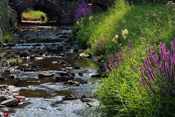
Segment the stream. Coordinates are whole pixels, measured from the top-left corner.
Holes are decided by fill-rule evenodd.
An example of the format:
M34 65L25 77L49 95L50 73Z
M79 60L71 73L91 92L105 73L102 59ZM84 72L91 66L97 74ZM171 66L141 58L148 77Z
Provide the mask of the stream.
M1 113L9 113L13 117L89 117L93 114L95 107L94 105L98 105L98 103L92 96L95 89L99 84L100 77L97 72L99 68L99 63L97 62L97 58L92 57L88 55L79 54L84 51L77 46L71 39L71 33L72 31L70 26L20 26L18 30L18 38L8 42L8 44L4 44L3 48L3 52L1 53L0 84L14 85L19 90L17 95L24 97L24 101L16 106L14 107L9 107L1 108Z

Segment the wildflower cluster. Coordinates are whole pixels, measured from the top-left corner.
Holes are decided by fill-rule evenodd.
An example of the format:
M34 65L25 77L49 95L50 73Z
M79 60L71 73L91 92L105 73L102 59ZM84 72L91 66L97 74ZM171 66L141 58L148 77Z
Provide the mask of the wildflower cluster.
M111 40L115 43L119 42L118 41L119 35L117 33L114 38Z
M116 67L118 67L123 64L124 60L124 55L120 52L118 53L114 53L114 56L113 54L109 55L108 56L108 60L109 64L106 63L104 64L105 68L108 72L112 72ZM132 52L130 51L134 51L133 50L130 45L130 40L128 40L128 52L125 50L123 51L127 54L125 55L129 55L127 53ZM134 63L133 65L133 69L131 70L134 70Z
M104 46L103 42L96 41L98 42L96 43L100 46L98 47L104 48Z
M74 18L75 16L74 21L76 22L80 20L81 18L85 19L84 18L91 16L91 11L90 6L88 6L86 2L83 0L82 1L77 7L75 13L75 14Z
M174 82L175 84L174 75L175 57L175 38L173 43L172 41L171 44L171 51L167 51L166 48L165 44L161 43L160 42L160 47L159 51L157 51L156 44L154 44L154 51L152 51L150 45L148 45L148 51L149 52L145 51L150 54L145 57L147 58L144 58L144 64L141 65L140 70L140 74L142 78L140 79L141 83L142 84L138 83L138 89L142 94L143 90L146 90L149 95L149 93L153 93L155 94L159 93L164 95L175 94L175 87Z
M125 30L122 30L122 35L124 39L125 41L128 33L128 30L127 29L123 29Z

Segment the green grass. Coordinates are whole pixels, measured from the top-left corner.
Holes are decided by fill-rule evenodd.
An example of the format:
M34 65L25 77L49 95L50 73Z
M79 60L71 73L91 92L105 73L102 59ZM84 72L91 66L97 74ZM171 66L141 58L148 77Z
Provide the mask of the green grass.
M42 23L46 23L47 21L47 17L46 13L43 12L39 10L37 11L31 9L27 9L23 12L22 16L25 18L30 20L31 19L37 19L42 21ZM44 18L44 21L41 20Z
M5 40L9 40L13 38L14 39L18 38L17 37L16 35L12 34L9 32L7 32L4 37Z
M122 46L126 44L127 40L124 40L121 34L123 29L127 29L129 32L128 36L127 34L127 39L129 39L137 45L139 45L143 42L152 44L157 43L161 41L167 43L169 43L173 38L175 36L173 27L170 27L167 7L163 4L145 4L128 6L124 2L120 2L115 6L113 7L108 9L108 11L102 14L94 14L92 15L92 19L86 22L74 25L74 30L77 41L80 45L81 46L85 48L92 48L92 51L94 54L99 53L97 41L102 42L106 45L106 51L115 51L118 49L120 44ZM116 50L112 47L116 45L112 41L113 37L117 34L119 35L118 43L118 47L117 45Z
M84 48L90 48L94 55L103 55L106 59L106 61L109 65L108 55L114 54L114 61L116 61L115 53L121 52L125 57L120 61L119 66L111 69L112 72L107 72L108 77L104 79L103 83L97 88L96 94L101 105L97 109L97 114L101 112L101 116L110 117L147 117L174 116L174 112L169 112L170 108L166 108L161 104L165 104L167 101L167 107L171 107L170 102L175 98L168 95L166 99L161 98L162 93L152 94L151 92L150 94L145 91L142 91L142 95L138 90L138 86L137 85L141 78L140 73L140 67L142 63L143 65L143 60L146 56L145 50L147 49L147 44L150 44L153 49L153 44L157 44L159 49L159 42L162 42L166 44L167 49L170 49L170 43L175 37L175 22L173 18L175 15L175 11L170 11L165 4L154 4L146 3L138 5L132 5L130 6L126 4L121 0L118 0L115 6L111 7L105 12L101 14L93 14L91 18L75 24L73 28L73 32L75 37L78 44ZM127 48L127 43L130 39L133 50L132 52L129 52ZM127 29L129 33L126 36L126 40L122 35L122 30ZM112 41L116 34L120 36L119 37L116 43ZM104 45L103 47L98 45L96 41L103 43ZM132 67L133 63L136 68L133 72ZM127 52L126 54L125 49Z

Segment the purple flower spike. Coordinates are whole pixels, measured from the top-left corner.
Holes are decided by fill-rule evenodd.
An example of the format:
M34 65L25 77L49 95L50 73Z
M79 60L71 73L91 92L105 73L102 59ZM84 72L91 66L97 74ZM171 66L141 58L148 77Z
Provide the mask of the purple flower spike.
M91 16L91 10L89 4L88 6L84 0L82 0L82 2L77 6L74 17L75 17L74 20L75 22L81 19L81 18L85 18Z
M162 92L165 96L166 94L165 90L162 90Z
M107 67L107 63L104 64L106 71L108 68Z
M119 57L119 54L117 54L117 59L118 63L120 59Z
M167 64L165 64L165 68L167 76L170 78L170 74L169 69Z
M171 57L175 56L174 55L174 46L172 41L171 43Z
M160 75L163 76L161 66L160 64L158 67Z
M111 54L111 60L113 63L113 54Z
M141 87L140 83L138 83L138 87Z
M128 40L128 48L130 51L130 40Z
M157 52L157 48L155 43L154 45L154 50L156 54Z
M152 56L153 52L151 50L150 44L148 44L148 50L151 56Z
M111 55L108 55L108 59L109 63L112 63L110 56Z
M172 87L171 83L169 86L170 90L173 90Z
M132 71L135 71L135 65L133 63L132 67Z

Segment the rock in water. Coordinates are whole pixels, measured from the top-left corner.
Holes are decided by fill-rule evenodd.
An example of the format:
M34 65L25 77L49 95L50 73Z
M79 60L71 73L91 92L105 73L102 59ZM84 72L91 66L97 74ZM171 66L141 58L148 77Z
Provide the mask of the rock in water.
M63 99L64 101L67 100L76 100L78 98L73 95L67 95L69 96L65 96Z
M4 105L8 107L12 107L17 106L20 101L19 99L13 98L11 99L6 100L2 102L1 101L1 105Z
M55 74L50 74L40 73L38 76L38 78L42 78L53 77L54 75Z
M84 80L81 79L81 78L77 78L74 80L82 84L87 84L88 82Z
M25 50L26 51L21 52L19 56L21 57L25 57L30 56L29 52Z
M73 76L67 77L57 76L53 79L57 82L66 82L70 80L73 80L75 78Z

